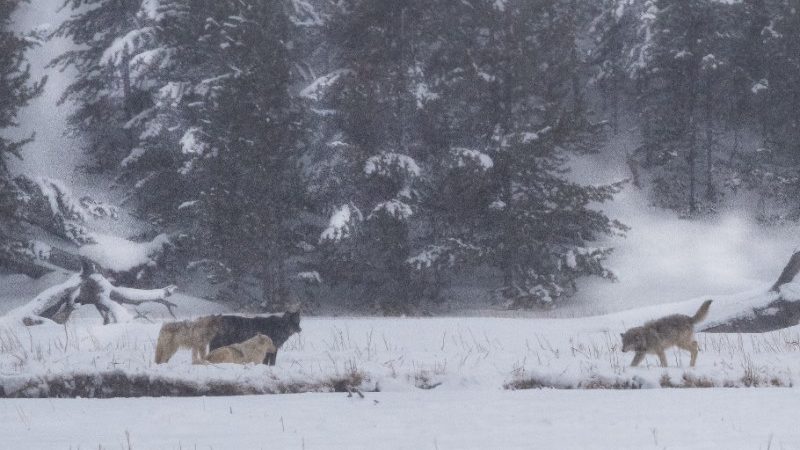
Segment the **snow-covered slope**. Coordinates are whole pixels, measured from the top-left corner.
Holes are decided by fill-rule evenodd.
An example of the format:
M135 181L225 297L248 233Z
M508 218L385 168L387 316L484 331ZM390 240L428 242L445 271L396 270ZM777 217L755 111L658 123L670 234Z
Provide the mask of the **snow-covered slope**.
M717 216L691 220L681 219L673 212L653 207L646 191L628 185L612 202L597 206L610 217L621 221L631 227L624 238L616 237L602 240L598 245L614 247L607 266L620 278L616 283L590 278L579 280L579 292L566 308L557 314L582 315L618 311L652 305L675 302L708 294L734 294L759 289L763 284L774 281L789 258L799 245L800 224L765 226L752 219L754 201L744 193L728 195ZM631 174L625 160L626 152L632 152L640 143L635 131L626 131L612 138L599 153L574 157L570 164L572 180L583 183L602 184L630 178Z

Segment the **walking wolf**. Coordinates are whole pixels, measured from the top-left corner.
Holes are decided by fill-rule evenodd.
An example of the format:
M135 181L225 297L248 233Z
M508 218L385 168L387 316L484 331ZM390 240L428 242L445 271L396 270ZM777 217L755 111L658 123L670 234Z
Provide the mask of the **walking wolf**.
M679 314L672 315L646 323L642 326L632 328L621 334L623 346L622 352L634 351L635 355L631 365L636 366L642 361L647 353L658 355L662 367L667 367L668 363L664 350L675 345L691 353L690 365L695 366L699 346L694 338L694 325L704 320L707 315L712 300L708 300L703 303L693 317Z

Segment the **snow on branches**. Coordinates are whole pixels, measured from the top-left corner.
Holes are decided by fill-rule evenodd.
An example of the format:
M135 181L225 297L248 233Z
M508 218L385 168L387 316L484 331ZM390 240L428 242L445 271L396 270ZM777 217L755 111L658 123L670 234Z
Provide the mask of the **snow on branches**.
M402 154L393 152L385 152L368 158L364 166L364 170L367 175L377 176L390 178L398 174L408 181L420 177L421 169L412 157Z
M81 255L90 259L105 269L118 273L131 271L142 267L155 265L155 261L161 254L170 241L166 234L157 235L152 241L140 243L108 235L93 233L92 238L94 243L82 246L79 251Z
M368 219L374 218L381 214L392 218L399 221L406 221L413 215L413 211L409 205L397 199L392 199L390 200L378 203L368 217Z
M460 168L475 165L479 168L484 171L491 169L494 165L492 158L488 155L479 151L471 149L458 147L451 149L456 158L455 165Z
M349 69L339 69L317 78L299 92L300 97L313 101L320 101L341 76L353 74L353 71Z
M349 204L345 204L335 210L330 220L327 228L321 233L320 242L330 241L335 242L348 238L351 234L354 223L352 222L363 220L363 217L359 209Z
M405 262L418 271L433 269L439 270L456 266L461 261L471 258L480 257L486 250L475 245L467 243L460 239L454 238L450 238L441 243L428 246L416 255L407 259Z
M22 206L22 215L25 222L38 226L62 238L79 245L93 242L89 232L85 226L91 217L116 219L119 215L116 208L85 196L78 201L71 192L61 181L43 177L34 179L24 176L20 176L14 179Z
M28 326L49 323L65 323L77 305L94 305L102 317L104 324L130 322L136 317L124 305L137 306L147 302L163 304L174 318L173 308L177 306L165 299L175 293L176 287L171 285L161 289L144 290L115 286L101 274L97 273L93 263L84 260L82 273L74 275L64 282L45 290L28 303L9 312L3 319L12 323L21 323Z

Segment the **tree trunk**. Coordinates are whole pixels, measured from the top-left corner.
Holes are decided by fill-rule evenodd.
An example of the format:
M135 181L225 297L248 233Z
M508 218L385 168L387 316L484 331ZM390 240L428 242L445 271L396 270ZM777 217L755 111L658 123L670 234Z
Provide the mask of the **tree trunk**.
M800 300L788 300L780 292L780 287L785 284L791 282L800 270L800 251L794 253L778 278L769 291L776 297L765 306L754 308L750 311L744 311L742 316L733 318L723 323L713 325L702 331L708 332L747 332L747 333L772 331L797 325L800 321Z
M710 83L708 83L706 95L705 110L706 146L706 191L705 196L708 201L715 201L716 193L713 184L712 170L713 162L713 111L712 96L710 87Z
M778 278L770 290L772 292L779 292L779 289L782 285L792 281L798 272L800 272L800 251L794 253Z
M690 131L690 139L688 160L689 166L689 212L691 216L697 213L696 188L696 138L693 125L692 123Z

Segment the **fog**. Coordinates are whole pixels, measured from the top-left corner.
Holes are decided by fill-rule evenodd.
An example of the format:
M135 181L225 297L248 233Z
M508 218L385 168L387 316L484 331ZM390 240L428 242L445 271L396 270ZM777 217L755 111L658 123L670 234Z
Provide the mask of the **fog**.
M677 301L709 294L733 293L768 285L774 281L798 243L799 226L766 227L755 222L747 210L730 210L710 219L689 221L678 218L675 213L651 207L648 202L647 193L628 186L614 201L601 207L610 217L620 220L631 228L626 237L607 239L598 244L616 247L608 265L620 278L615 284L593 278L580 281L580 291L564 310L579 313L605 312L652 304ZM49 79L43 94L22 110L18 118L21 126L6 133L19 139L36 132L36 140L23 149L23 160L12 162L12 171L33 176L43 175L63 180L75 190L98 195L97 180L89 180L79 168L83 157L80 142L65 136L70 105L56 105L73 73L44 68L51 59L73 45L65 39L53 39L30 51L29 55L35 80L47 75ZM572 179L586 183L605 183L629 177L623 155L633 147L633 137L623 135L613 140L601 154L576 158L572 163ZM69 14L69 10L56 11L61 2L53 0L22 3L14 20L18 31L26 31L46 25L51 29Z
M87 188L88 182L85 177L76 167L80 165L83 154L78 141L65 136L70 108L69 104L57 105L57 101L72 78L72 70L60 72L56 69L45 69L47 65L53 57L70 49L73 45L68 39L54 39L43 42L41 46L29 49L28 54L33 80L41 79L45 74L48 78L43 95L33 100L28 107L22 109L18 117L19 127L5 133L16 138L23 138L35 133L36 137L35 141L25 146L22 152L23 160L12 160L12 170L16 173L23 173L33 176L45 176L62 180L75 189L82 190ZM50 31L69 15L69 8L57 12L58 8L63 2L59 0L40 0L27 3L21 3L13 19L17 32L26 32L38 28L43 28Z
M676 213L650 206L646 192L629 185L610 203L600 206L610 217L619 220L631 228L624 238L605 239L601 244L616 248L607 264L619 278L617 284L595 279L584 280L570 308L590 312L600 312L624 309L639 306L683 300L706 295L733 293L771 285L800 242L800 226L765 226L755 221L746 203L731 198L728 203L738 205L711 218L690 220L680 219ZM606 183L630 177L623 155L633 147L631 136L621 136L612 141L602 154L576 158L571 165L573 179L590 183Z

